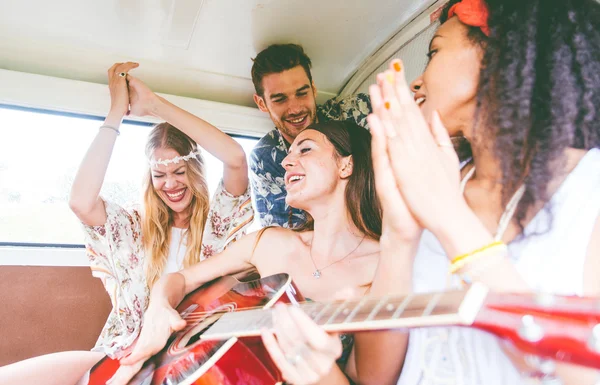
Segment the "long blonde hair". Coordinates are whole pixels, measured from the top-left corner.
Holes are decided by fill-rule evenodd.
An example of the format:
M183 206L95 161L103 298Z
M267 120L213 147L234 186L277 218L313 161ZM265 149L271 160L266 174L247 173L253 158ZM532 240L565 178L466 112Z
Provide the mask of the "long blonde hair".
M169 253L171 238L171 231L173 224L173 213L157 193L153 187L151 170L149 166L144 182L144 186L142 222L142 244L146 255L145 264L146 281L150 289L161 276L166 266ZM209 210L209 195L208 186L205 176L205 167L203 157L199 154L194 158L186 161L186 176L192 196L190 210L189 226L187 230L187 247L184 259L184 267L188 267L200 261L203 233ZM199 152L198 145L188 136L170 124L165 122L155 126L149 135L145 150L147 158L151 158L155 150L159 148L167 148L175 150L179 155L187 155L193 150Z

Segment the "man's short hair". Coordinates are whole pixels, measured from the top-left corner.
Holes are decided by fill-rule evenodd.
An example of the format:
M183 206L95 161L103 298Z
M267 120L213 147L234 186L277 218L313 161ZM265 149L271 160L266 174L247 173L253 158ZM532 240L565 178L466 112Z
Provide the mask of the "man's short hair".
M293 44L274 44L261 51L253 60L253 64L251 72L252 78L256 93L262 97L264 93L262 85L262 81L265 76L274 73L279 73L293 68L299 65L303 67L312 85L311 65L311 61L304 51L301 45Z

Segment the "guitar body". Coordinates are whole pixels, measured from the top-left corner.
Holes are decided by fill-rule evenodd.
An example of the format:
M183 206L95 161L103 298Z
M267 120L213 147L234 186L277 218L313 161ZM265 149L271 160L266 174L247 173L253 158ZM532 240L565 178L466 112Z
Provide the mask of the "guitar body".
M279 274L247 282L241 282L232 277L224 277L202 287L187 295L176 309L187 322L186 328L172 335L163 350L148 360L140 371L128 384L133 385L151 385L158 384L181 385L211 385L215 384L234 385L250 384L255 385L275 384L282 381L280 374L271 360L259 337L239 339L234 337L221 341L207 341L199 339L204 331L219 319L223 313L246 309L264 309L272 307L276 302L291 303L305 301L287 274ZM119 367L119 361L106 357L91 370L88 385L104 385L113 375Z

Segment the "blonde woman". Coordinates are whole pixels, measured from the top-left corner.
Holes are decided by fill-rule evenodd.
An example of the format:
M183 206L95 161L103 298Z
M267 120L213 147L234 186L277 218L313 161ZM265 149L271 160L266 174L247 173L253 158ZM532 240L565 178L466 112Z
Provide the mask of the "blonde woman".
M146 85L128 73L137 63L117 63L108 70L111 99L111 109L81 164L71 190L70 207L84 225L86 236L86 247L93 275L101 279L112 300L113 308L94 349L112 357L117 357L134 342L140 330L143 314L148 305L149 289L162 275L188 267L222 250L231 242L242 236L253 219L253 212L248 184L248 170L245 153L237 142L207 122L175 106L153 93ZM136 115L152 115L167 121L154 127L146 144L146 154L149 164L144 184L143 205L138 209L126 209L101 197L100 192L122 119L129 113ZM222 161L224 166L223 178L210 202L203 161L199 146Z

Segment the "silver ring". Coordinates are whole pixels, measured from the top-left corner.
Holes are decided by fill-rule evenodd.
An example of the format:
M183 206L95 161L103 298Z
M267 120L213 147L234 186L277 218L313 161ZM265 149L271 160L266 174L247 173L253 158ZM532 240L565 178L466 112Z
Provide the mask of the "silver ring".
M122 72L117 75L121 77L126 77L127 74L124 72Z
M309 349L307 345L306 344L302 344L301 346L296 349L295 348L295 353L291 355L286 355L286 359L292 366L296 366L304 357L304 355Z
M292 366L296 366L302 358L301 354L294 354L296 355L287 356L285 357L288 363L292 365Z

